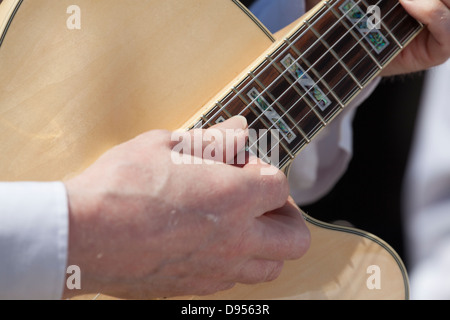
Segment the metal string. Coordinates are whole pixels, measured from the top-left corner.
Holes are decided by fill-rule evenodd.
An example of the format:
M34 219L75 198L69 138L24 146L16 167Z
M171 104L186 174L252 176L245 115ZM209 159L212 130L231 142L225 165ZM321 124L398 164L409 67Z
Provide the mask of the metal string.
M276 56L273 61L269 61L268 65L261 70L260 73L265 72L269 67L273 65L275 61L289 50L292 46L299 39L308 31L313 27L315 23L327 14L337 3L334 3L324 11L318 19L304 30L297 38L297 40L293 42L289 45ZM239 95L243 93L250 85L254 81L250 81L250 82L237 92L237 96L232 97L229 101L219 108L200 128L205 128L206 125L221 112ZM239 114L240 115L249 108L251 104L255 101L277 81L282 78L289 68L287 68L267 87L244 108ZM302 58L304 54L308 52L314 45L320 42L320 37L307 49L303 53L300 57L293 62L289 67L293 66L296 63ZM336 21L327 31L325 34L327 33L343 19L347 16L344 15ZM357 0L357 2L350 8L352 9L358 4L359 4L361 0ZM378 4L381 0L376 3ZM364 17L359 20L361 21ZM347 32L344 36L348 34ZM353 26L349 31L354 27ZM307 69L310 70L310 68Z
M315 84L316 86L320 81L320 80L330 72L332 68L339 64L339 63L355 46L361 42L364 38L359 39L356 44L340 59L321 77L319 79ZM285 116L292 108L294 108L297 103L301 101L312 88L311 88L296 101L293 104L288 110L285 111L281 117ZM251 148L269 131L265 131L258 139L255 143L250 146L249 148ZM295 123L295 125L297 125L311 112L313 112L313 110L309 110L303 117L299 122ZM390 14L397 6L400 3L396 3L393 8L392 7L386 15L386 16ZM294 86L297 81L295 81L277 100ZM267 156L270 151L272 151L274 147L281 143L281 139L280 139L263 158ZM323 57L324 57L327 52L323 55L309 68L308 69L305 73L311 69L317 62L319 60ZM257 119L250 124L250 126L254 124L263 114L261 114ZM339 42L342 38L342 36L334 45L330 47L330 49ZM333 88L330 89L332 90L342 81L341 79ZM400 22L399 22L391 29L394 30L396 26L397 27ZM273 124L267 129L269 130L274 127ZM317 126L318 125L316 125L312 131L316 130ZM354 66L352 70L358 65L361 61L356 65ZM269 106L273 106L273 104L277 102L276 100L274 103ZM381 0L377 2L377 4L378 4ZM344 101L345 99L347 97L344 97ZM403 19L401 21L405 19L403 17ZM373 51L373 49L370 50ZM362 19L365 17L361 18ZM313 109L315 108L314 106Z
M241 114L249 108L251 104L255 102L263 93L267 91L268 88L278 79L280 79L283 74L290 69L290 67L297 63L304 55L311 48L323 38L323 36L327 34L332 28L334 26L338 23L343 19L346 18L346 14L345 14L340 18L322 35L316 40L310 48L309 48L285 70L273 81L271 85L266 88L247 105L239 114ZM322 76L309 90L306 90L305 94L298 99L281 117L282 118L300 101L316 86L317 86L320 81L325 76L338 64L339 64L346 55L350 53L352 49L360 43L364 38L359 39L355 45L331 67L329 71ZM344 37L349 34L350 31L361 21L367 16L365 15L358 20L356 24L349 28L345 34L328 49L326 51L322 56L305 71L305 74L323 57ZM279 56L273 60L275 60L294 45L301 37L304 33L311 29L314 23L307 28L303 31L302 35L298 36L297 40L288 45L282 52L277 55ZM288 89L279 96L270 106L272 106L287 92L298 82L298 78L290 85ZM294 124L297 125L309 114L314 111L315 106L311 108L299 122ZM336 3L323 12L320 18L331 10L336 4ZM264 112L258 116L249 126L252 126L260 117L264 115ZM216 114L222 111L231 100L219 109ZM241 94L250 84L252 81L237 93ZM358 0L350 9L350 10L354 8L362 1ZM397 3L386 15L390 14L392 10L396 8L399 3ZM262 72L270 66L273 62L272 60L265 68ZM273 148L269 152L273 150L277 145L282 142L279 140ZM267 131L260 137L259 137L256 143L267 133ZM331 90L332 90L342 81L341 79ZM354 65L352 70L358 65L361 61ZM269 128L269 130L274 127L273 123ZM316 125L312 131L316 131L317 125ZM215 115L208 120L209 122ZM394 28L400 23L399 21ZM252 148L255 144L249 147ZM379 4L381 0L376 3ZM343 99L345 100L347 96ZM268 156L266 154L264 157ZM304 142L304 139L301 141ZM317 101L315 104L317 105Z

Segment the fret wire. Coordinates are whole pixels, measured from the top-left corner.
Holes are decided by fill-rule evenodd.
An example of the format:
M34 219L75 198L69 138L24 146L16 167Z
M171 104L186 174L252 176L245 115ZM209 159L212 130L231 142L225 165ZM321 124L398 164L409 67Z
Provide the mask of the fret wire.
M242 96L240 92L234 87L233 86L232 90L246 106L246 108L244 108L244 110L248 108L257 116L256 120L251 123L254 124L257 119L258 121L258 116L259 114L255 111L253 107L251 107L246 98ZM260 121L264 126L268 130L269 130L269 126L267 125L263 119L260 120ZM265 153L261 151L258 145L256 147L258 153L262 154ZM254 143L252 146L249 146L249 151L253 146L254 148ZM250 127L250 125L247 126Z
M405 16L391 29L394 29L408 17L406 16ZM401 45L402 47L403 49L403 45ZM421 22L420 25L422 25Z
M264 113L257 112L253 107L250 107L250 110L257 116L255 120L249 125L249 127L255 123L258 120L262 123L267 130L270 130L273 126L269 124L261 117ZM240 93L237 93L238 91L237 89L233 87L233 91L239 95L239 98L248 106L249 106L254 102L250 103L249 103L247 99ZM281 141L280 143L281 145L290 156L294 157L291 153L291 152ZM263 153L258 147L258 149L259 153ZM254 143L253 145L248 148L254 147Z
M323 12L321 17L322 17L331 9L336 5L336 3L334 4L330 7L328 4L328 2L326 2L327 6L328 9ZM289 50L289 46L280 52L278 56L279 57L283 54L288 50ZM341 19L344 19L344 16L343 16L337 20L335 24L332 25L332 27L336 25ZM302 32L302 33L298 38L302 37L308 30L309 29L307 29ZM267 70L267 68L272 64L270 63L260 72L263 72ZM240 90L245 90L251 84L249 83L242 89ZM352 9L358 4L355 4L350 8ZM358 3L362 0L357 0ZM313 25L315 24L317 20L312 24ZM305 52L306 52L310 49L308 48ZM229 102L228 102L224 105L226 106ZM381 1L382 0L379 0L377 4ZM363 19L361 18L359 21L360 21ZM254 98L257 99L258 97ZM220 112L220 111L221 110L217 111ZM216 115L212 116L215 117L215 116ZM314 42L313 45L315 44Z
M373 56L372 53L373 49L367 49L363 42L361 44L364 48L367 53L372 57ZM388 16L398 5L398 3L392 7L386 14L385 16ZM395 29L407 16L406 15L391 29ZM374 58L377 65L380 69L384 68L382 66L378 64L378 61ZM358 66L362 61L360 60L352 69L352 70ZM350 51L353 50L354 47L350 49ZM351 33L354 34L353 30ZM377 5L379 3L378 1ZM332 9L333 11L335 10L333 9ZM356 38L355 38L356 40L358 39ZM344 56L345 58L345 55Z
M349 75L360 89L363 89L363 87L353 73L348 67L345 62L343 62L341 58L338 55L329 45L323 38L320 38L320 36L317 31L312 26L311 29L316 36L319 37L322 43L333 56L341 65L344 69Z
M341 107L342 108L346 107L335 93L329 86L329 85L318 73L312 66L311 63L304 58L305 59L298 59L305 63L312 72L319 78L318 82L320 82L332 95ZM299 54L297 48L293 46L293 50L298 54ZM316 63L313 64L315 65L320 59L316 59ZM330 70L336 66L338 64L335 64ZM306 23L309 27L309 22L305 22ZM339 63L339 58L338 61Z
M291 150L280 140L283 139L279 137L277 140L278 140L278 145L279 143L286 152L288 156L292 159L296 158L295 157L291 152ZM273 150L273 147L270 151L269 152ZM258 140L260 139L259 137Z
M397 3L393 8L392 7L390 11L389 9L389 11L386 15L390 14L392 11L393 10L396 8L399 3ZM269 152L273 150L274 147L275 149L276 145L274 145L270 151L269 149ZM397 23L395 27L392 29L396 29L394 28L401 22ZM362 38L358 41L360 41L365 38ZM295 107L295 105L298 101L293 104ZM346 53L347 55L348 53L348 52ZM351 50L348 51L350 52Z
M289 119L290 123L294 125L295 127L299 132L302 136L304 140L306 140L307 144L310 141L307 136L304 132L302 128L300 128L293 118L287 113L287 118ZM262 82L251 72L249 73L252 77L263 90L267 89L266 88ZM280 104L282 103L277 103L277 105L281 111L285 113L287 112L286 109ZM271 91L267 91L267 92L269 96L272 100L276 100L276 98L269 92Z
M306 65L310 67L312 72L317 76L315 77L320 77L317 83L319 83L320 82L328 91L333 97L340 106L343 109L345 106L329 85L323 78L323 75L321 78L320 75L318 73L306 59L302 60ZM338 64L336 64L332 67L334 67Z
M259 112L258 112L250 105L254 103L254 101L250 102L234 87L232 89L238 96L241 100L246 106L238 115L241 115L241 112L247 110L248 107L254 114L255 114L256 118L249 126L249 127L253 124L258 120L262 123L267 130L270 130L271 126L270 125L266 123L264 119L259 117L263 114Z
M282 117L294 107L295 107L296 104L304 100L305 96L308 94L311 89L309 89L298 99L294 102L294 104L280 117ZM307 112L298 123L299 123L306 118L305 117L312 111L316 111L317 112L315 108L313 108L313 109ZM330 70L339 63L335 63L332 68L326 72L322 77L326 76ZM323 124L322 128L325 127L326 123L327 122L323 121L324 125ZM282 95L288 91L292 86L291 84L291 87L286 90L285 91ZM312 130L316 132L317 132L317 129L316 128ZM319 82L315 82L314 85L317 85L318 83ZM337 85L341 82L339 82L335 85ZM280 96L278 99L282 96L280 94ZM293 86L295 83L294 81ZM307 72L306 70L305 74Z
M386 15L386 16L390 14L400 3L398 3L400 2L396 3ZM270 151L274 150L272 149L276 147L276 146L277 145L273 146L271 150L268 151ZM397 23L395 27L391 29L393 29L394 30L398 24L401 22ZM363 40L365 38L361 38L359 41ZM379 4L381 0L376 3ZM298 100L295 104L294 102L294 105L298 102Z
M323 14L323 15L327 13L328 10L333 9L334 4L330 7L328 3L326 3L328 8ZM289 49L289 46L283 50L278 56L280 56ZM335 25L342 20L346 16L343 16L338 19L338 20L333 26ZM358 0L357 3L355 3L351 9L355 7L359 2L360 4L360 0ZM353 27L349 28L347 28L350 32L356 25L356 23ZM266 66L262 72L268 68L271 64L270 62L268 65L269 66ZM242 89L240 90L245 90L245 88L249 86L250 83L249 83ZM307 29L302 33L304 34L309 30ZM357 42L358 44L363 38ZM246 107L243 111L247 109L249 107ZM360 21L364 18L362 18L358 20ZM398 5L398 3L394 6L394 7ZM259 97L257 97L253 100L255 100ZM381 0L376 3L378 4ZM305 51L306 53L309 49ZM310 25L314 25L315 21L313 24ZM318 41L317 39L316 43ZM260 96L262 94L261 92ZM217 111L220 112L220 111L221 110ZM292 64L293 65L295 62ZM228 103L231 101L227 102ZM241 112L240 115L242 112L241 110ZM254 123L256 120L253 122Z
M232 89L233 91L246 106L241 112L248 109L256 116L256 119L250 124L252 125L254 124L256 120L260 120L260 121L267 130L269 130L270 126L263 120L265 119L260 119L258 118L260 114L252 107L251 108L251 103L249 103L247 99L234 87ZM241 115L241 113L237 114L240 115ZM250 125L247 126L250 127Z
M208 113L212 112L210 111L201 116L201 119L207 123L208 123L209 127L213 126L214 124L211 123L211 121L217 114L212 117L207 118ZM220 111L223 106L220 102L221 101L217 101L216 100L215 105L211 110L215 109L213 108L218 108ZM233 117L232 116L226 109L222 109L223 113L229 118ZM216 119L218 119L223 118L223 116L221 116ZM216 120L216 124L217 124L217 120Z
M299 98L287 112L288 112L299 102L309 93L311 89L308 89L303 96ZM359 44L359 42L363 41L364 39L362 36L355 44L342 58L343 58L348 54L349 54L354 47ZM337 61L319 80L319 81L331 71L331 69L335 67L338 63ZM324 57L326 53L325 53L320 57L318 58L316 62L311 66L313 66L322 58ZM300 60L299 59L305 54L302 54L299 58L295 60L296 61L289 66L291 66ZM311 49L313 45L317 43L318 40L314 43L303 53L305 53L310 49ZM278 99L288 91L293 86L291 86L283 93L278 98ZM347 35L348 34L344 34L332 47L338 43L343 37ZM303 120L309 113L309 111L299 122ZM305 72L306 73L312 68L308 68ZM314 83L314 85L318 85L318 81ZM361 21L364 17L363 17L357 21ZM376 4L380 3L381 0L379 0ZM256 99L262 94L262 92L260 95L255 98ZM356 3L352 8L357 5ZM358 24L356 24L352 27L354 27ZM282 117L285 115L283 113Z
M381 24L391 37L400 49L402 49L404 48L402 44L398 41L397 37L393 34L392 33L388 27L385 24L382 19L380 20ZM370 5L364 0L361 0L364 5L365 5L368 9ZM389 11L390 12L392 9Z
M202 115L201 117L204 122L205 120L205 124L209 122L207 118L206 119L205 115ZM209 124L210 127L213 125Z
M307 53L311 48L313 46L319 42L321 40L317 39L303 54ZM284 49L281 53L278 54L278 58L279 57L285 52L290 49L289 45L288 47ZM345 18L345 16L343 16L337 20L332 26L332 27L336 25L340 20ZM357 0L357 4L356 2L350 9L352 9L359 4L361 0ZM261 92L258 96L253 99L252 103L261 96L264 92ZM329 9L334 7L337 4L335 3L322 14L326 14ZM264 72L270 66L270 62L269 65L264 68L260 73ZM301 56L291 64L291 66L295 64L303 55ZM241 91L245 90L250 84L249 82ZM301 34L304 35L309 29L310 28L305 28L307 29ZM280 79L281 75L280 76L276 78L274 82L278 81ZM365 17L361 17L357 22L358 22L362 21ZM340 40L345 36L348 34L344 34L336 43ZM328 33L331 29L330 27L324 34ZM241 115L242 111L246 111L246 108L243 109L239 115ZM354 25L354 26L350 28L350 30L354 28L357 24ZM287 72L288 68L283 72L283 74ZM356 43L358 44L363 38L362 38ZM315 22L310 25L312 26L315 24L317 20ZM381 0L379 0L376 4L380 3ZM321 59L325 54L318 58ZM309 69L304 72L306 73L310 70ZM305 93L309 93L310 90L309 90ZM272 84L267 87L270 88ZM301 37L300 35L297 39ZM304 98L304 94L302 98ZM257 117L257 119L255 121L259 119Z
M358 41L353 47L354 47L361 41L365 39L362 36ZM389 14L399 3L398 3L387 13ZM302 97L294 103L293 106L294 107L297 102L301 101ZM338 64L336 63L331 69L324 74L324 76L335 66ZM351 48L346 54L346 55L350 53L353 48ZM270 151L275 147L277 146L275 145ZM323 57L321 57L317 60L319 60ZM318 82L316 82L315 84L316 86ZM378 4L381 0L376 3ZM293 108L291 107L288 111ZM300 121L304 119L303 117ZM362 19L361 17L360 21ZM338 42L340 40L339 38ZM345 58L345 55L344 56ZM298 59L297 60L298 62Z
M264 85L254 74L253 72L249 72L250 77L256 82L256 84L262 88L272 100L276 100L276 99L273 95ZM284 108L281 104L281 103L277 101L276 104L279 108L279 109L284 110ZM289 115L286 116L291 120Z
M404 47L399 41L397 38L385 24L381 19L381 24L391 37L400 49L403 49Z
M255 81L262 89L266 91L270 98L275 101L276 99L270 91L268 91L264 84L252 73L251 72L249 73L251 76ZM298 127L293 118L288 114L286 115L290 122L295 126L305 139L307 139L303 131L300 127ZM276 102L277 105L281 111L286 112L286 110L281 104L281 103Z
M342 57L344 57L352 51L359 42L360 42L365 38L360 38L356 44ZM398 3L390 10L389 11L386 15L390 14L392 10L393 10L400 4ZM341 37L335 44L341 40L343 38ZM318 60L322 58L325 55L322 55ZM291 48L294 50L297 48L293 47ZM364 18L361 18L358 22L362 20ZM381 0L376 3L379 4ZM295 61L298 62L299 58ZM319 82L314 83L317 85L318 83ZM402 20L407 17L405 16ZM358 65L361 61L356 64ZM292 66L294 63L290 65ZM332 66L336 66L336 64ZM327 73L324 74L324 75L325 76ZM356 3L354 6L357 5ZM302 56L301 54L300 59ZM307 72L309 70L308 68ZM333 89L335 87L334 85ZM340 83L339 81L338 84ZM290 89L289 87L288 90ZM347 35L346 33L345 35ZM316 41L315 43L317 43ZM372 48L371 50L373 50ZM297 50L296 52L298 52ZM305 52L306 54L306 51Z
M372 53L370 48L369 50L364 42L363 43L362 41L361 46L366 52L381 71L383 68L374 55ZM353 29L353 27L350 27L345 20L342 20L341 23L349 32L357 42L359 38L360 38ZM340 15L334 8L331 8L331 12L339 19L340 19L345 16Z
M287 112L289 112L297 103L301 101L304 97L311 89L310 89L306 91L306 92L303 96L299 98ZM333 65L331 69L326 72L319 80L320 82L321 78L322 78L330 72L332 68L333 68L338 64L336 63L337 64ZM365 38L362 38L358 40L358 42L353 46L355 47L358 43L364 39ZM278 99L288 91L292 86L291 87L287 89L284 93L282 93ZM309 113L309 112L301 119L300 118L299 124ZM295 60L295 62L291 64L291 66L299 60L302 56L299 57L299 58ZM262 94L264 93L260 93L252 102L252 103ZM326 53L325 53L319 59L318 58L316 62L320 60ZM341 37L335 44L341 40L345 35ZM260 117L263 115L261 114L250 126ZM268 132L266 132L258 139L260 139ZM304 52L306 53L312 46L311 46ZM344 57L349 53L350 53L351 50L348 51ZM358 20L358 22L362 20L364 18L362 18ZM286 113L284 113L281 117L285 116ZM310 67L309 69L305 71L305 73L309 71ZM317 82L314 84L316 85L319 83ZM273 126L272 126L268 129L270 130ZM270 151L274 150L273 149L273 146L272 148ZM317 41L313 44L317 43L318 39ZM381 0L377 2L379 3ZM357 4L353 5L356 6L356 5ZM280 53L279 57L281 55ZM316 63L312 64L315 65L315 64ZM277 80L279 78L278 76ZM256 144L258 142L257 140ZM357 25L356 23L355 26Z
M400 23L405 19L406 19L407 16L406 15L391 29L394 30L395 30ZM397 7L399 3L398 3L392 7L385 16L389 15L392 11L393 10ZM423 27L423 26L420 22L419 25ZM277 146L275 145L270 151L275 147ZM302 148L300 147L298 151ZM377 5L379 2L381 1L377 2ZM296 151L293 153L297 153ZM294 146L293 151L295 148ZM349 53L351 51L350 49ZM316 128L315 130L317 130Z
M306 50L299 58L295 60L296 61L289 66L293 65L301 59L303 55L313 47L313 45L317 43L320 40L318 40ZM332 68L328 70L323 76L319 78L319 81L315 82L314 85L318 85L318 82L331 71L331 69L337 65L338 63L337 61L332 67ZM356 43L343 57L350 53L351 50L363 40L364 40L364 38L360 38ZM313 66L322 58L327 54L325 53L320 57L319 57L315 63L305 71L305 74L310 70L312 66ZM302 100L311 90L312 89L308 89L305 93L296 103ZM281 97L292 88L292 84L287 90L278 97L278 99ZM347 35L348 34L344 34L332 47L338 43L343 37ZM253 101L259 97L265 92L261 92ZM280 79L280 76L275 79L275 80L272 84L277 80ZM295 105L295 104L287 111L289 112ZM364 17L362 17L362 18L358 20L358 22L362 20ZM304 117L299 121L302 121L305 117ZM309 112L305 115L306 116L310 113ZM285 69L284 73L287 71ZM269 84L268 88L271 86ZM283 113L282 117L285 115ZM381 0L377 2L379 3ZM356 6L357 4L353 5ZM356 25L352 27L354 27L357 25L355 24Z
M282 142L280 137L276 140L278 140L278 142L286 152L288 156L292 159L296 158L295 157L292 153L290 149ZM274 149L272 148L270 151L271 151Z
M269 130L274 126L267 123L264 118L260 117L265 113L263 112L256 112L254 108L250 108L257 117L249 126L249 127L253 124L254 124L256 120L260 120L261 123L265 126L267 130ZM284 143L280 141L279 143L288 154L290 157L295 158L292 154L290 149L288 149L288 147L284 145ZM247 99L243 96L239 94L240 99L247 105L250 106L253 102L249 103ZM234 91L237 92L237 88L233 88ZM260 149L258 147L259 152L262 153ZM253 145L251 147L255 145L253 143Z
M316 44L320 41L320 36L308 49L303 52L303 54L300 54L299 58L294 61L289 67L293 66L296 63ZM314 23L310 24L306 21L305 20L305 24L307 24L307 29L303 32L303 36L307 31L312 30L310 29L317 21L317 19ZM288 49L292 49L294 50L296 49L291 43L286 49L284 49L282 53L278 54L278 58L279 57L281 56L284 51L285 53ZM352 9L359 4L361 0L359 0L350 8ZM339 20L344 18L346 16L342 16L341 18L332 25L332 27L336 25L339 21ZM324 57L327 52L325 52L321 57L316 60L319 60ZM329 28L324 34L325 35L333 28ZM346 34L344 34L335 44L339 42ZM288 70L289 68L286 68L283 73L284 75ZM326 14L328 10L325 10L325 11L322 16ZM310 68L304 72L307 73L311 68ZM280 77L276 78L274 82L280 79L278 78ZM358 22L362 20L364 18L360 18ZM330 8L332 8L336 3L331 6ZM296 38L298 39L302 36L300 36ZM264 72L264 71L267 67L266 68L260 73ZM316 86L319 83L315 83ZM378 3L381 1L382 0L379 0ZM353 29L356 25L352 27ZM319 81L322 79L320 77ZM310 91L308 89L307 93ZM316 63L312 64L315 65ZM269 84L268 89L270 86ZM258 97L254 98L257 99ZM339 99L336 100L339 101ZM290 89L289 87L288 90Z
M233 115L224 107L220 101L218 101L217 100L216 105L218 105L221 109L229 118L233 117Z
M292 86L299 96L303 95L299 88L296 86L297 81L292 81L287 75L282 68L278 66L277 62L273 60L270 56L267 56L267 59L272 62L273 62L273 65L277 71L281 74L283 74L284 79ZM312 111L316 114L315 115L324 126L328 125L327 124L326 122L320 114L316 109L307 96L304 96L304 99L303 99L310 109ZM306 137L309 144L310 140Z
M220 111L221 109L222 111L227 118L229 119L233 117L233 115L225 108L223 108L223 106L221 102L220 101L216 101L216 106L218 106ZM223 115L218 118L217 119L215 123L217 124L221 117L225 122L227 119L225 119Z

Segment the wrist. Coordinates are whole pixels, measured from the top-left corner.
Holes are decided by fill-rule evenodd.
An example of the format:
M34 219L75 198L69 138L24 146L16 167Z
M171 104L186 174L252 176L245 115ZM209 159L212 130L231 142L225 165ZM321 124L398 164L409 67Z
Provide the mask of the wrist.
M92 293L94 292L91 281L89 281L90 267L91 256L92 256L91 250L95 241L92 237L96 235L91 228L96 224L92 219L96 210L95 202L93 201L93 197L89 196L92 192L87 192L89 189L82 185L81 181L76 178L71 180L64 182L67 191L68 205L68 216L69 225L67 267L72 266L79 267L80 272L81 288L72 289L67 286L67 281L71 274L66 274L63 298L67 299L81 294Z

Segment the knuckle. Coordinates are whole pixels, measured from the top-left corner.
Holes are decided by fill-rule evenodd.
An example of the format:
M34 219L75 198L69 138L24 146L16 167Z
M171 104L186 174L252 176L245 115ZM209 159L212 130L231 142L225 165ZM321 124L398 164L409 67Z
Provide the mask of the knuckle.
M265 282L273 281L279 277L282 271L284 264L284 262L282 261L273 261L267 268L266 274L264 279L262 280Z
M249 284L255 284L272 281L279 277L282 271L284 265L284 261L276 261L262 260L256 262L256 265L253 265L252 271L248 273L246 279L241 282Z
M235 285L234 281L233 283L227 283L221 284L221 285L217 287L217 291L223 291L232 289Z
M291 248L290 253L288 258L291 259L298 259L302 257L306 253L310 246L311 242L311 238L309 230L306 228L301 228L299 232L299 229L294 230L292 237L291 243L289 244L289 248Z
M289 187L288 183L287 178L282 172L278 170L278 172L272 176L264 176L262 179L262 189L264 195L272 195L273 198L267 200L271 201L276 207L280 207L285 204L289 195Z
M309 248L311 243L311 235L309 230L301 219L304 219L300 217L297 220L290 219L282 230L281 235L273 244L271 248L271 251L277 259L288 260L295 260L299 259L305 255Z

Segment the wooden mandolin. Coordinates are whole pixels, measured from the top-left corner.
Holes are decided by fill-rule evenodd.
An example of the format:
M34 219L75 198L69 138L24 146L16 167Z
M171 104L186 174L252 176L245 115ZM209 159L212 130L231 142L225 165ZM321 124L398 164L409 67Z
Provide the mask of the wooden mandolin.
M79 173L110 148L148 130L207 127L238 114L245 115L252 129L275 129L279 130L279 167L287 172L293 159L422 29L422 25L410 17L396 0L324 0L306 15L274 36L238 0L4 0L0 7L0 181L49 181L66 179ZM214 299L407 299L409 295L408 276L402 261L390 246L375 236L360 230L323 223L304 213L312 238L311 249L301 260L287 262L280 277L272 282L255 285L237 285L233 289L210 296L189 298ZM373 26L372 11L371 4L380 9L381 23Z

